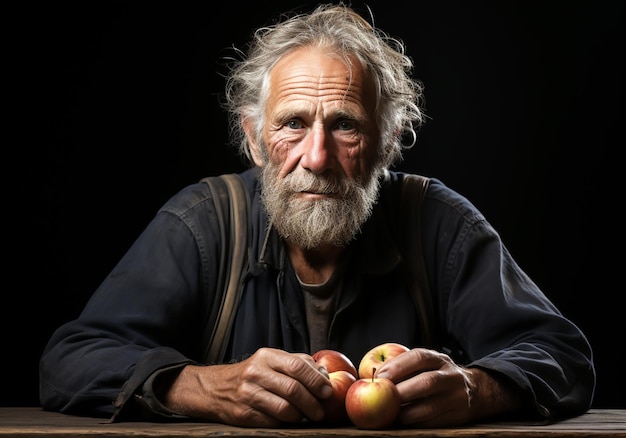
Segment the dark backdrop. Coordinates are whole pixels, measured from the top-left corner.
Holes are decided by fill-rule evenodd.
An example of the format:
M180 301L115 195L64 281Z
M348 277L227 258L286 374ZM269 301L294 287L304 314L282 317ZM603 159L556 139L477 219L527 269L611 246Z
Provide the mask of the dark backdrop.
M5 10L9 33L4 40L5 100L4 185L5 268L2 313L2 405L37 405L37 360L53 328L76 316L88 298L162 204L180 188L207 175L244 169L227 144L226 120L217 103L224 84L219 74L221 58L232 44L240 48L255 26L268 23L278 12L313 4L273 0L272 5L228 3L222 5L107 1L28 4ZM416 65L416 76L424 82L428 122L420 133L418 143L398 168L437 177L472 200L501 234L515 258L565 314L584 329L594 348L599 380L594 407L625 407L623 372L626 327L622 305L625 288L622 280L623 190L619 153L624 145L624 1L418 1L410 3L371 0L376 24L406 42Z

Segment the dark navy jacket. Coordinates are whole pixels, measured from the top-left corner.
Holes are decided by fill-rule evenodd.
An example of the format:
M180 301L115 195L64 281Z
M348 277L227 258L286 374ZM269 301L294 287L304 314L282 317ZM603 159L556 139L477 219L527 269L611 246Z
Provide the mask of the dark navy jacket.
M410 347L427 346L448 352L458 361L504 374L525 390L540 416L553 417L576 415L589 409L596 379L590 346L581 331L563 316L515 262L493 228L468 200L432 178L421 215L423 249L439 338L436 345L425 345L419 329L419 315L404 283L402 256L395 213L398 207L395 197L402 173L390 172L391 178L384 185L373 215L350 247L351 258L344 277L343 288L330 330L327 347L341 351L357 363L367 350L383 342L399 342ZM220 249L213 199L205 183L197 183L183 189L166 203L92 297L79 317L59 328L50 339L40 361L40 400L44 409L83 415L110 416L116 411L135 412L132 408L150 376L159 370L202 361L204 329L216 290ZM279 236L267 229L267 218L260 201L255 169L242 173L251 197L251 262L246 274L246 282L224 361L238 361L252 354L260 347L275 347L294 352L310 352L302 292Z

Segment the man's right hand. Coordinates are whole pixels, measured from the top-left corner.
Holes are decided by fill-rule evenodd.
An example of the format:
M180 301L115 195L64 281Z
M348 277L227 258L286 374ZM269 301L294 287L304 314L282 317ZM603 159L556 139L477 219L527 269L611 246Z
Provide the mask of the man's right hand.
M277 427L285 423L297 423L304 419L319 421L323 419L324 412L319 400L328 398L333 391L325 369L321 371L311 356L304 354L296 354L270 348L261 348L255 354L238 363L206 366L188 365L180 372L164 395L164 404L173 411L190 417L245 427Z

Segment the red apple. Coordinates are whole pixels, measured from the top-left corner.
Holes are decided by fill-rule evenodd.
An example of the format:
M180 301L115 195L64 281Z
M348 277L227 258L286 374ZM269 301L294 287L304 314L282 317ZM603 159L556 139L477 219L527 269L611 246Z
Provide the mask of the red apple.
M397 356L405 352L409 351L409 348L399 343L388 342L379 345L371 349L362 357L358 370L358 378L368 378L374 376L373 369L379 369L384 362Z
M355 378L359 377L356 367L348 357L342 353L338 351L330 349L324 349L316 352L312 355L313 359L320 365L323 365L327 370L330 373L341 370L351 373Z
M346 406L346 412L351 422L359 429L383 429L388 428L393 425L398 415L401 405L401 401L399 393L396 386L390 379L369 377L356 380L348 389L345 402Z
M356 380L355 376L349 372L344 370L329 372L329 379L330 379L333 391L332 395L328 398L321 401L323 407L325 412L324 422L339 424L337 423L345 423L349 421L346 409L346 395L350 387Z

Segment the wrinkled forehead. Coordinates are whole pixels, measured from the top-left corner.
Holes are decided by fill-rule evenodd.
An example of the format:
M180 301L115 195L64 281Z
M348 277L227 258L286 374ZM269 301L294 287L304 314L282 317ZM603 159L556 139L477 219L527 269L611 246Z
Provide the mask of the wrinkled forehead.
M335 51L314 47L302 47L294 50L283 56L272 69L269 76L269 90L273 100L279 100L288 96L301 93L320 98L342 94L348 100L355 99L364 105L372 103L374 86L368 70L352 57L343 57Z

